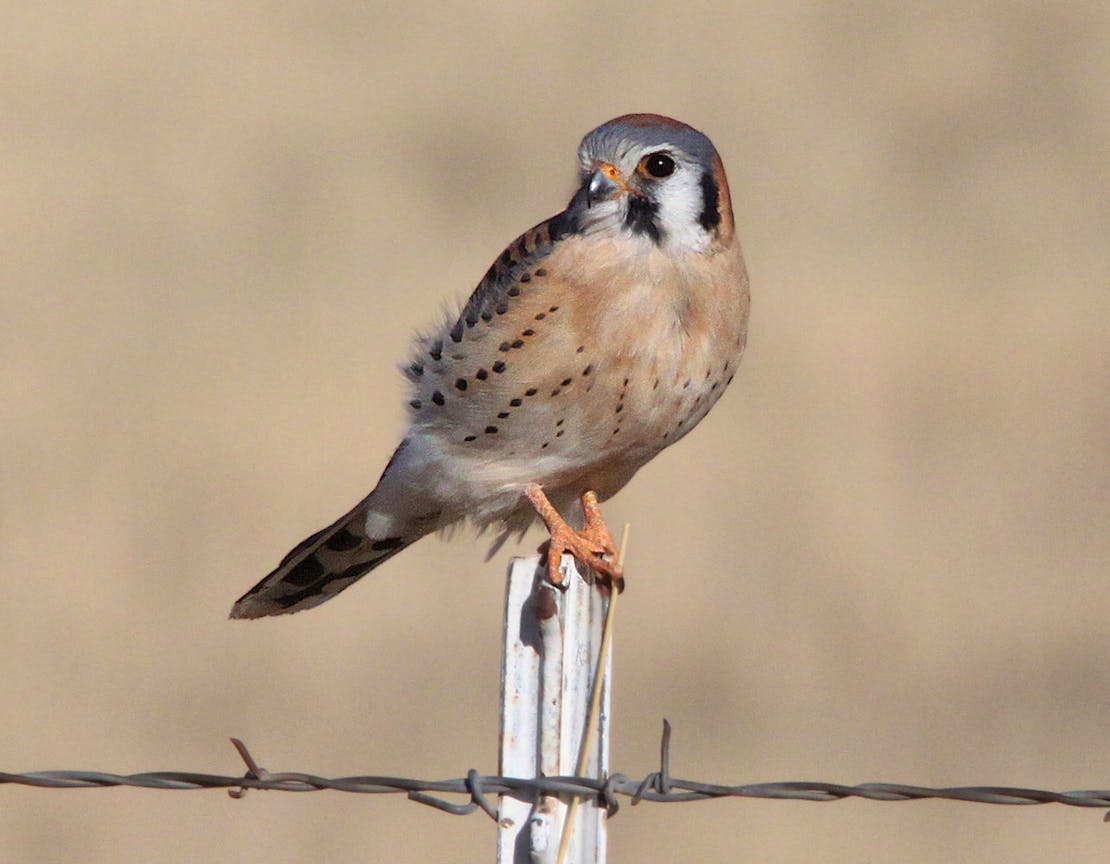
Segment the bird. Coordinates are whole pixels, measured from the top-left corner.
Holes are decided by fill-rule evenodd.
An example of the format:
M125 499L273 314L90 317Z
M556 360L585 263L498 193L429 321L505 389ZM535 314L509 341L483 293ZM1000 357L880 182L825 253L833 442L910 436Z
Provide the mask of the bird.
M609 580L622 576L598 505L626 485L640 467L690 432L708 413L733 378L747 339L750 300L748 279L722 159L708 137L687 124L658 114L634 113L612 119L586 134L578 147L578 186L565 210L521 234L497 257L461 310L419 336L402 371L408 383L408 429L373 490L351 510L292 549L272 572L234 603L231 618L256 618L295 612L320 605L427 534L464 522L498 531L494 549L541 518L551 535L547 553L548 580L560 584L559 558L565 551Z

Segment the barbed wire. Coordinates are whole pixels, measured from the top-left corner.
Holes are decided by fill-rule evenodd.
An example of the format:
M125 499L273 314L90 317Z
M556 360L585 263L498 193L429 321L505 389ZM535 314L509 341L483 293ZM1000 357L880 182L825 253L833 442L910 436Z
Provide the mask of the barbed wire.
M174 771L159 771L125 775L95 771L63 770L16 773L0 772L0 783L55 789L96 788L120 786L177 790L226 788L233 799L242 797L248 789L296 792L329 790L365 794L407 794L409 799L455 815L466 815L480 809L496 821L498 812L487 796L508 795L530 801L535 795L580 796L598 801L612 817L619 809L618 795L630 798L632 806L644 801L666 803L728 798L756 798L828 802L852 797L880 801L901 801L935 799L1002 805L1030 805L1054 803L1077 807L1110 809L1110 790L1052 791L1015 787L982 786L936 788L893 783L868 783L853 785L812 781L791 781L733 785L723 785L671 777L669 766L670 724L664 719L660 768L637 780L616 772L603 779L580 776L561 776L525 778L483 775L472 769L463 779L435 780L368 775L330 778L299 772L272 772L260 767L240 739L231 739L249 770L241 777ZM454 793L470 799L460 803L437 796ZM1110 821L1109 811L1103 821Z

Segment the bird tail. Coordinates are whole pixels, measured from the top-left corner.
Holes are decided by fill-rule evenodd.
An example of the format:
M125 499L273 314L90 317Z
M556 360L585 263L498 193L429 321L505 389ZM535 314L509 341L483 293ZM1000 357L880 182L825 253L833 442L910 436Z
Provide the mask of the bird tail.
M232 619L253 618L292 613L317 606L339 593L367 573L424 535L427 530L406 536L370 537L367 530L368 498L330 526L305 539L285 556L278 567L236 601L230 613Z

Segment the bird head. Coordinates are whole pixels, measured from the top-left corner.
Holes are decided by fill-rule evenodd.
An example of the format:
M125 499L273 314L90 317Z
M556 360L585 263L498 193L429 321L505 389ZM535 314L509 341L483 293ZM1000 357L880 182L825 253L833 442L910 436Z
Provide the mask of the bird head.
M658 247L707 252L731 240L733 228L731 204L724 168L712 142L702 133L683 123L656 114L629 114L613 119L585 135L579 147L580 186L569 207L582 233L605 231L643 237Z

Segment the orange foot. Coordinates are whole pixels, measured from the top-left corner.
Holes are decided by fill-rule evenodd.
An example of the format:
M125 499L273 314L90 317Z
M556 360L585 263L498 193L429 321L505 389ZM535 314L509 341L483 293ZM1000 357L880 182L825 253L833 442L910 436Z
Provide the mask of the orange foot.
M548 578L554 586L561 586L564 580L560 571L560 562L564 552L569 552L582 564L605 577L609 584L623 590L623 568L615 561L617 549L600 511L598 500L594 492L588 491L583 494L581 500L587 525L581 532L572 529L553 506L539 485L533 483L525 487L525 494L545 524L550 534L547 555Z

